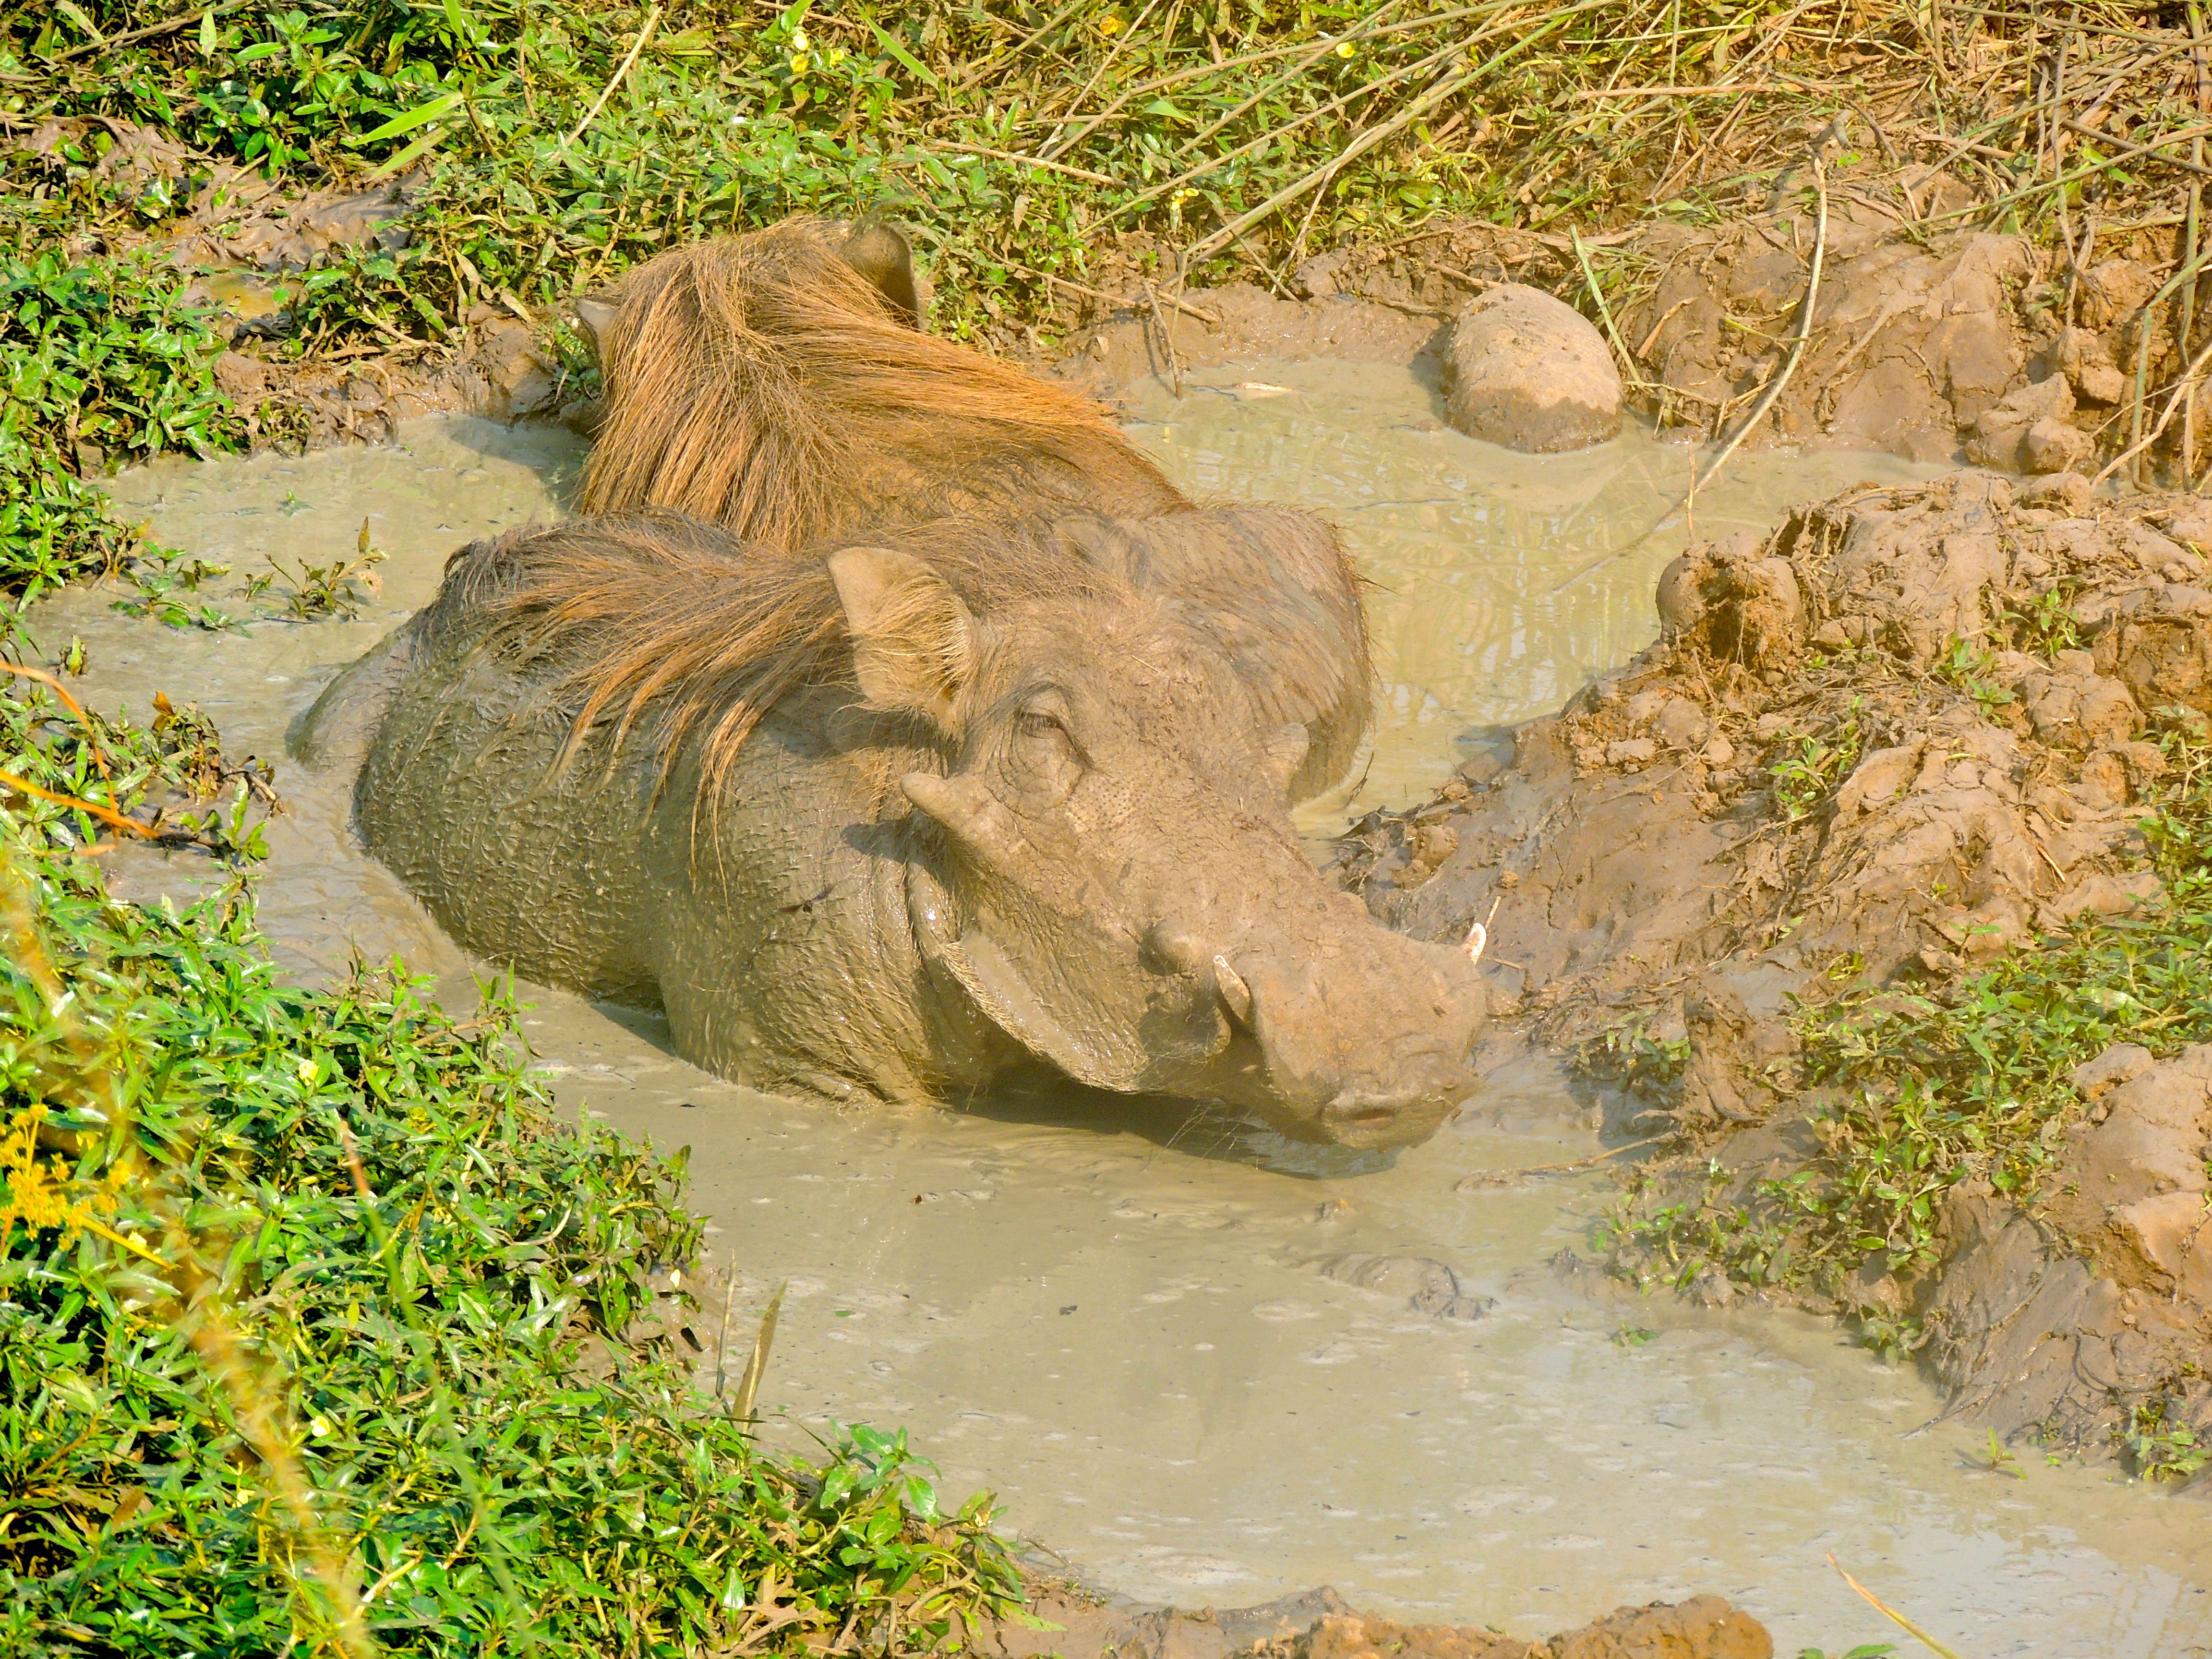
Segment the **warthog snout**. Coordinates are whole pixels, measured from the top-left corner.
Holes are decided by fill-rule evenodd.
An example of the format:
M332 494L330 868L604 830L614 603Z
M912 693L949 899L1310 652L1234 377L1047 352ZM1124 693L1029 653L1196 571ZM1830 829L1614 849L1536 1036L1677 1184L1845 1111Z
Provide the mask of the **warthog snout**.
M1364 1148L1407 1145L1426 1139L1473 1088L1469 1053L1484 1022L1487 995L1464 955L1386 933L1358 918L1322 939L1274 939L1213 956L1212 972L1224 1011L1258 1052L1244 1100L1290 1134Z

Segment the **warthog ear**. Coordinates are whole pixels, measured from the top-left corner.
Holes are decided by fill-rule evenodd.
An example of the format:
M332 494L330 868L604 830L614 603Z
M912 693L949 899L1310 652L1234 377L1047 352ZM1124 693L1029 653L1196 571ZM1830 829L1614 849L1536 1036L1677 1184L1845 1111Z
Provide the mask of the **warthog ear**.
M1265 748L1269 772L1285 790L1305 760L1310 750L1310 738L1307 726L1300 722L1289 722L1281 726L1268 738Z
M853 643L854 673L865 698L875 707L921 713L948 732L955 730L954 703L971 673L974 649L972 618L959 598L938 574L915 557L890 549L860 547L840 550L827 559Z
M593 356L604 370L607 366L605 360L605 344L608 334L618 313L618 306L607 300L586 297L575 301L574 308L580 328L589 340Z
M910 327L920 328L920 309L909 245L902 234L878 220L860 224L838 251L840 258L873 285Z

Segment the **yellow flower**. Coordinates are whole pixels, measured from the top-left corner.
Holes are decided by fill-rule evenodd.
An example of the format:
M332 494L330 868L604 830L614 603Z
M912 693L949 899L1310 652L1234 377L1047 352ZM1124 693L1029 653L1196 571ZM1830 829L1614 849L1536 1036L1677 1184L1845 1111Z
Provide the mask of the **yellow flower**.
M792 74L795 76L803 75L808 67L809 60L807 54L801 52L793 55L789 61L789 68Z
M1350 40L1339 42L1335 48L1336 55L1342 58L1350 58L1355 55L1357 49L1354 44Z
M316 1060L310 1058L301 1060L297 1068L297 1075L302 1082L312 1083L316 1079L319 1066Z
M794 32L792 37L792 48L795 53L804 55L811 50L809 38L802 28Z
M1124 20L1117 14L1110 12L1100 17L1096 26L1100 34L1109 37L1118 32L1124 27Z
M830 68L836 68L843 62L847 55L843 49L833 49L828 56L827 64Z

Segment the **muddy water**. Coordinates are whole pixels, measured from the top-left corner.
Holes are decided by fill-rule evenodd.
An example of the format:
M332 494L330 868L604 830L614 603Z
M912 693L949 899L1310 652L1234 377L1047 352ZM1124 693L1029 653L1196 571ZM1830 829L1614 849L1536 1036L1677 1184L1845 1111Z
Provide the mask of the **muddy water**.
M790 1288L765 1395L787 1437L830 1419L905 1423L957 1491L994 1486L1012 1525L1125 1593L1227 1606L1326 1581L1364 1603L1413 1617L1483 1620L1534 1634L1632 1601L1717 1589L1769 1620L1782 1652L1894 1636L1826 1567L1827 1553L1966 1654L2168 1656L2212 1648L2212 1545L2207 1510L2025 1455L2022 1480L1972 1468L1972 1441L1913 1375L1882 1368L1814 1321L1769 1312L1700 1313L1553 1271L1603 1209L1601 1178L1459 1193L1465 1172L1575 1158L1596 1147L1589 1112L1551 1074L1524 1066L1494 1077L1455 1126L1395 1161L1306 1154L1221 1123L1170 1121L1069 1100L1006 1101L975 1115L833 1112L722 1085L672 1058L657 1020L534 991L531 1028L566 1105L693 1152L694 1193L756 1306L781 1280ZM1200 486L1348 504L1361 554L1397 591L1377 608L1396 714L1374 769L1412 787L1448 763L1460 727L1540 708L1648 638L1651 546L1587 569L1668 502L1679 458L1630 439L1619 455L1528 464L1418 429L1423 406L1405 377L1256 364L1236 380L1306 387L1294 398L1188 392L1182 410L1138 401L1148 438ZM256 624L248 635L177 634L115 616L95 594L64 594L35 618L49 650L78 634L92 647L91 695L143 709L157 688L209 708L234 750L270 753L325 677L433 592L444 556L464 539L551 509L578 459L568 439L464 422L416 423L400 448L147 470L117 482L165 540L252 574L272 554L314 563L351 550L363 517L391 559L361 621ZM397 951L465 997L471 965L348 837L343 782L283 771L292 811L272 827L263 918L289 964L310 973ZM1449 1264L1486 1313L1440 1320L1324 1271L1351 1253L1422 1255ZM1891 465L1857 459L1776 470L1741 513ZM116 870L125 891L180 890L191 869L142 855Z
M1686 507L1691 452L1633 426L1618 440L1572 456L1524 457L1467 437L1443 424L1430 381L1395 364L1265 361L1187 376L1180 398L1162 380L1143 382L1125 400L1133 432L1188 489L1316 507L1337 520L1368 579L1381 696L1378 742L1353 808L1404 805L1423 797L1468 752L1471 731L1550 713L1595 673L1620 664L1656 635L1655 577L1689 538L1771 526L1790 507L1865 482L1889 483L1932 477L1942 469L1863 452L1743 453ZM1328 827L1340 797L1308 812L1310 828Z

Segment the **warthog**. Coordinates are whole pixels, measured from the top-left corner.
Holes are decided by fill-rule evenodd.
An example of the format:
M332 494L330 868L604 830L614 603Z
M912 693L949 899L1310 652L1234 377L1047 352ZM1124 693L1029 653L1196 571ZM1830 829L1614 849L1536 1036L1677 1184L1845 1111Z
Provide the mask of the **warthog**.
M875 517L832 497L796 513L763 474L723 516L776 524L750 536L663 507L612 513L480 543L453 559L440 596L329 689L302 726L304 753L359 764L356 810L366 842L465 945L538 977L666 1009L678 1049L700 1065L762 1086L900 1101L942 1101L1036 1060L1086 1085L1244 1106L1293 1134L1371 1147L1423 1138L1461 1097L1486 997L1463 954L1392 934L1318 874L1291 830L1285 803L1313 767L1307 722L1347 706L1328 604L1293 573L1342 568L1334 541L1310 516L1269 507L1182 505L1100 416L982 359L901 327L877 289L832 258L828 290L883 334L798 307L790 290L750 277L725 297L763 331L726 368L756 395L733 404L757 445L804 457L817 441L846 456L864 488L894 448L916 482ZM806 389L829 384L822 340L892 337L937 393L854 366L901 390L884 438L825 430ZM943 496L931 495L923 433L933 409L945 414ZM647 266L630 295L651 308L673 280ZM606 444L622 431L624 372L617 355ZM989 428L986 393L1006 388L1012 413Z
M1127 574L1171 604L1201 612L1257 691L1267 717L1307 726L1309 755L1290 781L1293 800L1334 785L1351 765L1370 719L1371 665L1358 582L1332 528L1304 513L1222 514L1199 512L1091 401L961 345L915 330L915 289L903 240L880 225L853 235L818 221L794 219L750 235L708 241L662 254L629 275L594 325L608 394L578 506L586 515L664 507L715 523L768 550L817 551L951 515L1034 523L1082 514L1148 522L1115 547L1141 563Z

